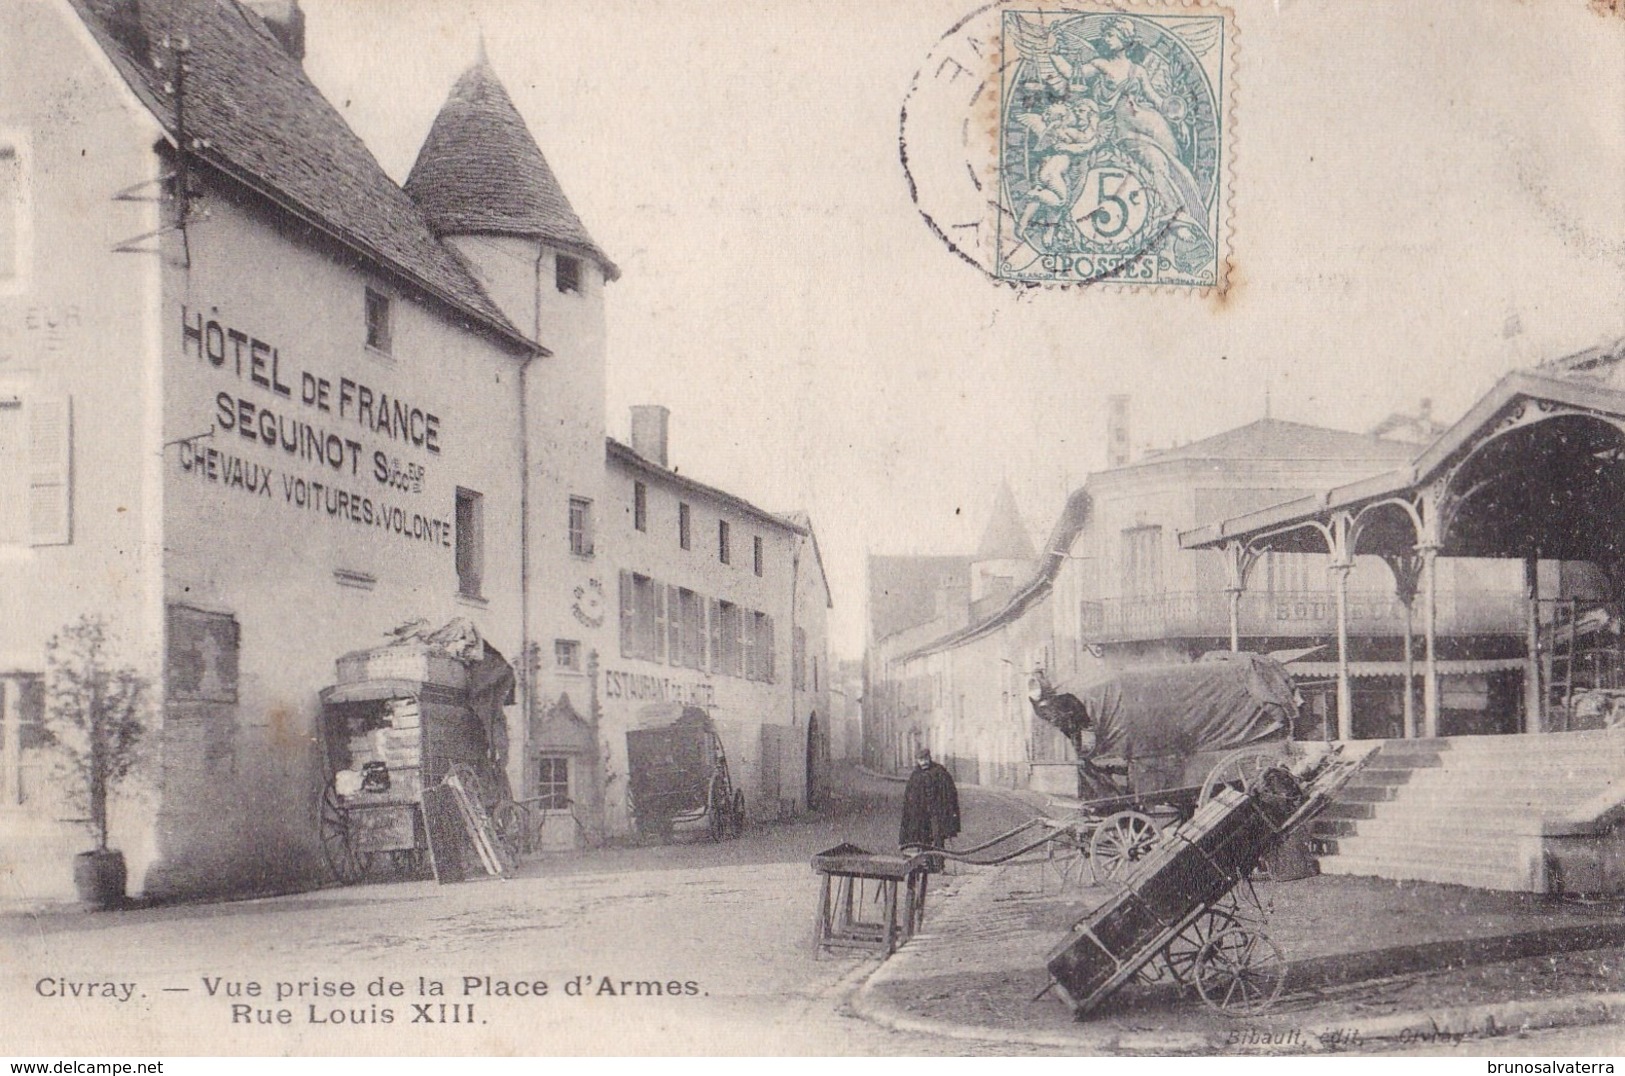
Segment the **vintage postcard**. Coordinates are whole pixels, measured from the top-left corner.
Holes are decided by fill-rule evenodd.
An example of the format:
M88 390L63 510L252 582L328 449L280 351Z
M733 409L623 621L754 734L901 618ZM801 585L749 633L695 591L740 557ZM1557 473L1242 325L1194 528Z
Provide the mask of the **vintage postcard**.
M1538 1057L1562 1062L1621 1053L1625 1031L1625 16L1607 0L1231 0L785 1L3 0L0 17L0 1047L17 1072L195 1056L1060 1055Z

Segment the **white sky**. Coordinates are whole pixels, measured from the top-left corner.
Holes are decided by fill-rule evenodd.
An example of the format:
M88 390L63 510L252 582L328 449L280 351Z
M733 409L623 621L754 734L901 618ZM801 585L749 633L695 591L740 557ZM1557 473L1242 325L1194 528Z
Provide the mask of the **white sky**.
M485 29L490 57L588 229L625 273L608 291L610 434L625 437L628 405L655 401L673 408L672 463L771 509L811 511L835 591L834 647L848 655L861 651L865 554L966 552L975 546L1001 476L1010 479L1036 542L1051 525L1067 490L1103 464L1105 396L1130 393L1135 447L1190 441L1261 417L1266 383L1276 417L1358 430L1430 396L1439 415L1454 420L1505 370L1625 335L1625 23L1593 14L1583 0L1352 3L1232 0L1239 26L1236 131L1235 287L1227 302L1100 290L1018 293L994 285L946 251L911 204L898 157L898 111L925 54L972 6L968 0L722 2L641 0L307 0L309 72L397 180L403 180L435 114Z

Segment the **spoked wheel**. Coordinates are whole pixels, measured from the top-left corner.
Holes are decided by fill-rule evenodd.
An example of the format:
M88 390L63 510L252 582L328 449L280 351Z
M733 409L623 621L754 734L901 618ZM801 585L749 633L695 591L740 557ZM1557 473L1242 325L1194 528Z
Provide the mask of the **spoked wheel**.
M1182 986L1192 983L1198 956L1206 944L1223 931L1239 926L1240 921L1232 909L1221 906L1210 906L1171 940L1162 953L1161 963Z
M493 826L508 855L510 860L516 861L522 853L530 851L526 842L528 814L525 808L511 800L504 800L495 807L491 815Z
M733 802L727 780L713 776L707 798L707 810L709 826L709 834L712 840L719 842L729 837L733 827L731 817Z
M1194 978L1198 992L1207 1005L1225 1015L1238 1017L1255 1016L1268 1010L1281 994L1286 978L1287 962L1279 947L1263 932L1243 926L1231 926L1209 939L1195 955Z
M1226 756L1212 768L1203 783L1198 800L1198 807L1204 806L1221 790L1227 787L1238 789L1245 793L1252 791L1266 771L1284 764L1286 760L1279 752L1268 749L1244 749Z
M351 841L347 815L333 783L329 782L324 789L320 804L318 825L320 842L325 859L335 879L345 885L355 884L363 879L370 863L370 854L355 850Z
M1097 879L1104 881L1113 879L1147 854L1156 844L1159 832L1156 822L1148 815L1135 811L1123 811L1110 816L1096 828L1090 842L1089 851L1090 863Z
M742 789L735 789L732 798L732 808L730 819L731 836L737 838L741 836L744 830L746 821L746 806L745 795Z
M1087 885L1090 877L1088 848L1075 829L1058 829L1046 844L1046 866L1056 874L1063 890L1072 885L1081 887Z

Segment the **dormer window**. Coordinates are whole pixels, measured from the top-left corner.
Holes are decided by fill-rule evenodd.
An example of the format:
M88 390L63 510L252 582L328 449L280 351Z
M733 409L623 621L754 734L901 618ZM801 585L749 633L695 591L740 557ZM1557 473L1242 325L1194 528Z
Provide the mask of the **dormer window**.
M581 293L581 260L575 257L561 254L556 257L555 267L556 287L559 293Z
M365 294L366 343L367 347L387 354L391 352L392 331L391 318L391 300L386 296L368 287Z

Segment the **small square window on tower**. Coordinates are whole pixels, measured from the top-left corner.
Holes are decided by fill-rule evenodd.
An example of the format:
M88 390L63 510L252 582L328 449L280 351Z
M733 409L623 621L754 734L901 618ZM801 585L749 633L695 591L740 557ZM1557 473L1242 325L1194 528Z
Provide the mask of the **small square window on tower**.
M571 639L555 639L555 664L559 669L575 672L582 672L582 650L580 641Z
M578 293L582 291L581 280L581 260L575 257L561 254L556 257L555 266L556 288L559 293Z
M365 292L366 346L387 354L391 351L392 332L391 319L391 300L386 296L369 288Z

